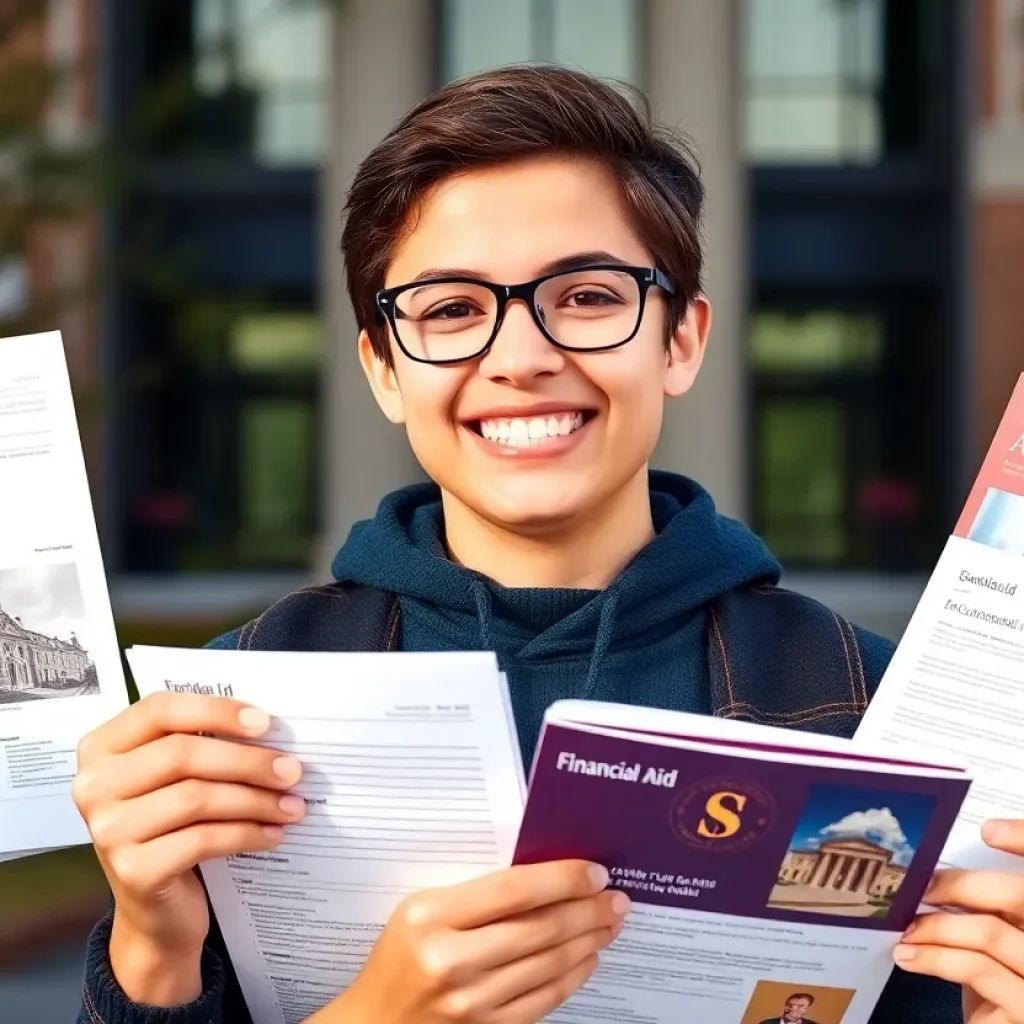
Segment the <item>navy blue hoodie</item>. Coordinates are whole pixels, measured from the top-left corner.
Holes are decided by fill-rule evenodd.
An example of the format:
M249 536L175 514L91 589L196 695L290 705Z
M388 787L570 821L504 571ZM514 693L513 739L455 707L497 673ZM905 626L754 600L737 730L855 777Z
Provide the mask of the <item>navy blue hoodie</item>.
M509 589L446 558L440 493L432 483L408 487L385 498L375 519L358 524L333 562L336 579L369 585L400 595L403 650L493 650L508 676L524 759L529 764L545 708L559 698L589 698L696 712L708 711L709 681L705 650L705 618L707 603L727 590L758 580L777 582L781 568L758 537L741 525L717 514L710 496L690 479L656 471L651 474L651 505L656 536L604 590Z

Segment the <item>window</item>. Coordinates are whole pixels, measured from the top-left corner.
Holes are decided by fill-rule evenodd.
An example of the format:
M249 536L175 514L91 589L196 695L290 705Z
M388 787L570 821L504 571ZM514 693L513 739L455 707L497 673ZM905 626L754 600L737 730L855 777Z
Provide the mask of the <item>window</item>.
M177 313L154 302L144 304L148 322L168 325L153 331L141 371L144 380L132 411L135 468L129 480L127 568L132 572L166 572L304 569L310 562L318 518L318 386L322 344L321 322L305 303L293 300L261 301L244 296L206 294Z
M751 319L748 355L753 374L754 405L752 451L754 466L754 520L770 547L789 568L844 568L912 571L928 567L936 558L944 533L939 492L944 465L934 443L941 430L938 408L930 399L939 389L933 346L936 325L915 301L880 299L873 304L839 308L761 307Z
M537 61L565 64L602 77L632 82L637 81L640 65L640 0L443 0L441 7L442 40L441 49L441 78L446 82L471 73L504 64Z
M744 0L745 88L745 143L748 156L754 163L874 164L888 154L918 149L930 135L933 112L924 100L942 72L935 55L934 39L945 4L921 0Z
M155 143L163 152L178 155L203 152L245 157L266 167L308 166L322 158L324 143L325 94L329 71L329 21L331 0L150 0L145 29L147 58L146 77L153 107Z

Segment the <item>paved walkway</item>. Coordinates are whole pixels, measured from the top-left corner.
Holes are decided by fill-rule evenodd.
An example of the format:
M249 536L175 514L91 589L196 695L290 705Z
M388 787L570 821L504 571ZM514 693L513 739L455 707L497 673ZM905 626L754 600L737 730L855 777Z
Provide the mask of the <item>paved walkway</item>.
M84 947L79 945L56 952L44 961L8 972L0 972L0 1019L5 1024L74 1024L81 1001L81 983L84 960Z

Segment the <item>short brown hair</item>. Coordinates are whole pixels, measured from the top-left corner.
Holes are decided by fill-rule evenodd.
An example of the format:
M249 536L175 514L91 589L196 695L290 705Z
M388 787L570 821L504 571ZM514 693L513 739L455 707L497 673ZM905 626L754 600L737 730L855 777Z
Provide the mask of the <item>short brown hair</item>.
M685 142L653 123L648 101L638 90L613 85L574 70L551 65L515 65L478 73L449 85L415 106L360 164L348 195L342 244L349 292L359 327L366 330L378 357L390 363L387 329L374 304L402 232L416 206L433 187L455 174L535 156L562 154L592 158L605 164L616 175L637 234L678 291L669 311L674 326L701 288L702 254L700 225L704 194L695 159Z

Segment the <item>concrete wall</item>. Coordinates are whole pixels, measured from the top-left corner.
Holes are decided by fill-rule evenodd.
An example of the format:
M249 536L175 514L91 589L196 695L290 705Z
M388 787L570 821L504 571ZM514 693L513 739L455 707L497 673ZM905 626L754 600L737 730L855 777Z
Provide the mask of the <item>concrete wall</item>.
M699 480L711 493L722 513L742 517L746 511L746 410L743 341L747 303L747 202L741 144L740 20L738 0L648 0L646 87L657 119L688 134L696 146L707 193L706 228L706 290L713 307L713 324L705 362L693 392L668 407L662 440L654 459L659 467L682 472Z
M324 432L325 528L317 571L320 576L329 567L331 555L356 520L372 515L381 496L421 475L402 428L390 426L375 404L357 359L355 320L345 290L340 252L341 214L348 185L360 161L412 105L428 94L433 85L432 4L399 0L350 0L338 5L333 28L331 103L322 197L322 304L328 328L328 353L323 384ZM385 67L380 66L383 53L389 56Z

